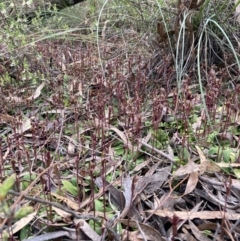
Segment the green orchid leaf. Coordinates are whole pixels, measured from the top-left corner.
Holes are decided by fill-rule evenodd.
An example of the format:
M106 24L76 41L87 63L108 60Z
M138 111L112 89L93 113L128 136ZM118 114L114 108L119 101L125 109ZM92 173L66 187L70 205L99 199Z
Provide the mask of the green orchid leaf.
M25 206L21 207L14 215L14 218L19 219L26 217L28 215L34 211L34 208L31 206Z
M12 175L5 180L2 184L1 186L0 184L0 200L3 200L6 196L8 192L13 186L15 182L16 178L16 174L14 174Z
M78 188L75 186L70 182L66 180L63 180L62 183L66 191L70 192L72 195L76 197L78 194Z

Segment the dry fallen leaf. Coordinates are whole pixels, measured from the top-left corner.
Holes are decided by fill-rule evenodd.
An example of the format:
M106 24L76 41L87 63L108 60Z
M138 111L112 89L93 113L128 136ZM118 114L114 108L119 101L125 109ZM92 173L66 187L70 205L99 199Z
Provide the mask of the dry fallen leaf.
M155 229L145 224L138 222L134 220L122 219L120 219L117 221L125 225L129 226L133 228L138 228L138 224L139 225L141 229L149 239L149 240L154 241L165 241L165 237L164 239L159 232Z
M199 164L194 163L193 161L189 161L186 165L182 166L177 170L173 174L174 177L178 176L182 176L187 174L191 174L191 173L200 171L200 169Z
M192 128L194 133L195 133L200 129L202 122L202 117L200 117L202 116L198 117L196 122L192 124Z
M207 237L207 236L203 234L202 233L194 224L194 223L189 220L189 224L192 231L195 237L200 241L212 241L208 238Z
M179 238L183 238L181 239L191 241L196 241L196 240L190 233L187 228L183 227L182 230L184 234L179 234Z
M31 129L32 127L31 123L31 119L29 118L28 118L22 122L20 127L16 130L16 134L17 133L21 134Z
M218 165L218 164L208 160L207 159L201 149L197 146L195 146L199 155L200 159L200 163L199 168L200 168L200 172L199 172L201 176L204 172L217 172L221 171L221 169Z
M124 189L123 194L125 198L125 207L128 206L130 206L132 201L132 181L129 174L124 178L123 179L123 185Z
M198 182L198 172L194 172L190 173L187 184L184 194L185 195L186 195L192 192L195 188Z
M240 167L240 163L232 163L220 162L215 164L217 165L217 166L221 168L235 168L233 167L238 168Z
M95 232L85 220L81 219L74 219L74 221L75 225L79 227L91 240L100 240L100 236Z
M5 230L2 232L7 232L8 234L9 230L11 230L11 234L14 234L19 231L33 220L34 216L35 217L37 213L36 211L32 213L21 219L15 223L10 227L9 227Z
M117 128L113 126L108 124L109 123L104 122L101 120L97 118L95 118L94 125L95 123L95 128L99 128L100 127L104 129L105 130L110 130L116 133L124 143L125 146L129 148L128 149L132 151L134 150L132 145L131 142L128 137L125 133L121 131Z
M200 163L207 162L207 160L204 154L200 148L196 145L197 146L195 146L199 155L200 159Z
M38 86L35 92L32 96L28 97L27 100L30 100L35 99L39 97L41 93L41 91L44 87L45 86L45 82L44 82L39 86Z
M6 97L5 99L6 101L11 102L16 104L20 104L24 103L24 100L21 98L16 96L12 96L10 93L9 97Z
M109 197L111 201L118 209L122 211L124 208L125 202L124 198L123 193L116 188L104 179L100 177L97 177L95 181L95 183L99 189L103 188L104 186L104 190L105 192L108 191L110 195Z
M123 141L125 145L130 149L128 150L134 150L132 145L128 137L121 131L115 127L114 126L110 126L109 130L111 130L115 132Z
M152 161L150 158L148 159L145 161L144 161L141 163L135 166L133 170L132 169L132 173L135 173L139 171L145 167L149 165L148 164L152 162Z
M206 172L212 172L210 173L219 172L221 171L221 168L217 165L218 164L211 161L207 161L205 162L204 162L199 165L200 169L200 172L199 172L201 175Z
M126 230L123 230L124 236L123 234L123 240L134 241L143 241L142 236L143 235L139 234L139 231L128 231L124 232ZM147 238L149 241L148 237Z
M125 206L121 214L121 218L125 218L128 214L130 211L132 200L132 178L131 180L129 173L124 179L123 177L123 181L122 179L124 189L123 193L125 200Z
M52 196L54 196L58 199L66 203L68 207L69 207L74 210L78 210L79 208L79 206L74 202L70 200L69 199L69 198L61 196L55 193L51 193Z
M68 218L71 217L71 214L68 213L60 209L53 206L52 209L60 216L64 218Z
M162 186L163 184L168 178L170 174L171 170L171 166L166 166L168 167L163 168L150 176L144 176L143 178L139 179L136 185L134 192L134 196L141 193L144 189L144 193L147 194L152 194Z
M177 211L159 210L149 210L146 212L153 213L161 217L167 217L172 218L174 214L178 216L181 219L186 220L184 219L189 219L191 220L196 218L203 219L208 219L206 220L215 219L222 219L225 214L226 219L232 220L236 220L240 219L240 214L238 213L231 213L227 212L223 213L222 211L201 211L197 212L185 211Z

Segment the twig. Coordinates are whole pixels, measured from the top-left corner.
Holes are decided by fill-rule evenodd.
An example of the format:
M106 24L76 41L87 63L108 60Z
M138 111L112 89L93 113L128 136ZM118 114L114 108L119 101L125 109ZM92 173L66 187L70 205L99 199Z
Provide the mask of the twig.
M54 231L56 232L52 232L44 234L43 234L39 236L32 237L27 239L27 241L41 241L54 240L61 237L68 236L66 237L71 237L68 231Z
M79 219L93 219L91 220L99 221L99 219L95 217L90 215L78 214L74 211L69 209L69 208L63 206L63 205L53 202L48 201L43 199L33 197L23 194L10 190L8 193L15 196L20 196L29 200L39 203L48 204L46 205L51 205L64 211L71 214L72 215L76 218Z
M235 224L234 224L230 230L231 233L235 231L234 230L236 229L236 226L237 228L240 223L240 219L238 219Z
M146 235L145 234L140 226L138 221L136 221L136 223L140 232L142 236L144 241L147 241Z
M171 156L167 154L160 150L159 150L156 148L140 140L140 143L144 146L151 150L152 150L166 158L172 162L175 162L174 158Z
M106 226L106 229L110 232L112 232L110 233L114 236L114 240L116 241L120 241L119 236L114 230L112 227Z

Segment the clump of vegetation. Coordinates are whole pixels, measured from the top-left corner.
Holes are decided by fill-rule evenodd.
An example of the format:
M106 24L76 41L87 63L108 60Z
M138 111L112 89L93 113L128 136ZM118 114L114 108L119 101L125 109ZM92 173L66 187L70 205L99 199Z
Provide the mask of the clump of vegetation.
M59 9L58 5L29 1L3 1L0 5L1 16L0 75L0 181L0 236L2 240L52 240L65 237L71 240L219 240L238 240L240 235L237 227L240 213L239 206L239 71L239 24L236 11L239 1L234 4L224 0L218 1L160 1L152 0L144 1L116 0L102 1L87 0L71 7Z

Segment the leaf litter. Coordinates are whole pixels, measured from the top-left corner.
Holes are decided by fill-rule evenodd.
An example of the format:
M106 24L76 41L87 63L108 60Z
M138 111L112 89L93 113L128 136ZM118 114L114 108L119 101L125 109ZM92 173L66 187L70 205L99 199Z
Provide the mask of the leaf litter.
M217 163L207 160L206 156L199 147L195 145L199 158L199 162L190 159L187 163L171 173L176 161L174 151L171 154L141 140L142 145L138 145L139 150L145 149L147 160L134 167L130 172L132 177L128 173L125 178L121 172L116 174L119 179L106 182L101 169L95 182L104 180L104 184L96 184L100 191L94 195L85 190L85 196L79 197L82 201L79 206L75 201L77 197L68 198L73 194L67 189L60 194L50 191L51 198L77 212L95 215L99 213L99 217L105 217L105 211L92 211L91 204L95 198L105 197L105 205L109 206L114 205L112 213L114 215L113 228L122 225L122 238L132 240L168 240L168 234L171 229L170 219L177 217L180 221L185 219L185 224L176 231L182 237L195 236L196 240L211 240L197 227L213 220L227 220L232 223L240 218L237 212L239 208L237 203L240 197L238 193L240 189L238 180L233 180L232 191L228 196L226 201L220 199L212 193L226 194L224 183L214 172L221 172L221 168L238 167L238 163ZM70 164L69 168L76 168L77 158L81 160L78 165L79 170L73 172L84 179L78 179L79 188L91 190L91 181L83 178L91 177L98 168L93 161L98 159L98 153L102 153L101 146L95 141L95 147L89 145L88 136L94 129L87 126L78 133L70 136L65 133L60 140L60 146L55 148L65 147L72 161L59 159L59 163L56 163L56 168L66 161ZM99 163L106 163L101 167L108 176L117 171L127 159L127 152L134 149L126 131L98 121L98 127L103 125L103 131L107 134L107 138L114 138L120 144L122 143L122 154L126 153L125 157L119 155L114 144L109 145L109 157L107 151L105 157L99 158ZM52 123L52 127L47 129L49 133L45 133L44 125L38 126L43 131L35 138L31 133L35 125L33 117L22 121L21 126L14 132L21 135L27 141L27 137L31 142L25 142L39 146L43 150L49 148L54 139L48 138L55 132L58 123L48 122L48 126ZM90 227L84 219L80 229L87 237L93 240L99 239L100 235L94 231L94 226ZM52 210L64 220L71 220L71 214L54 206ZM41 237L45 240L54 237L66 236L70 237L68 232L63 232ZM201 205L203 210L197 211L191 211L191 207L197 204L197 200L205 200ZM35 160L35 165L41 160L45 166L50 159L40 157ZM19 220L27 225L33 220L36 214L36 210L26 223L24 218ZM208 182L209 178L218 182L218 187ZM194 220L201 220L201 224L193 224ZM46 187L40 181L39 183L43 191ZM89 161L85 157L90 157L92 155L96 156ZM173 190L168 193L170 182ZM53 185L59 185L57 178ZM16 228L22 229L16 221ZM4 159L8 160L11 151ZM185 180L180 185L176 183ZM71 224L77 226L79 222ZM54 138L57 142L59 136ZM181 203L177 198L181 197ZM215 210L220 206L221 210ZM77 156L78 152L82 157ZM36 139L31 141L32 137Z
M210 114L213 119L226 124L212 122L212 127L208 122L206 113L198 90L194 92L198 85L190 83L190 77L186 75L183 85L177 88L168 82L164 88L150 79L147 66L149 62L137 50L131 57L121 58L115 57L104 63L105 72L103 73L94 47L87 43L83 46L51 41L38 42L36 48L43 54L44 62L48 62L49 56L55 56L59 74L49 72L48 81L40 82L30 89L18 86L10 91L6 88L2 90L3 107L0 114L1 147L0 158L2 180L13 173L17 173L16 190L11 192L4 201L5 209L1 209L1 230L5 230L10 236L17 236L25 226L31 227L35 237L28 239L33 241L67 237L71 240L83 239L100 240L176 240L180 238L184 240L239 240L240 232L237 222L240 218L240 181L235 177L240 165L235 150L239 143L238 127L233 130L237 133L232 134L232 124L238 125L238 119L227 125L227 102L221 110L212 110L216 103L208 103ZM16 221L11 215L28 201L34 212ZM164 78L171 79L173 71L168 57L165 63L161 62L158 68ZM214 86L217 75L212 66L210 70L204 70L209 81L211 76ZM227 141L222 150L226 154L224 159L218 144L222 141ZM206 90L206 100L210 101L211 94L210 90ZM116 46L120 47L121 37L117 35ZM49 227L55 231L46 233L44 230ZM108 33L104 33L104 39L108 42ZM215 151L212 156L209 149L213 147ZM143 53L146 47L139 44ZM183 99L179 98L177 91L182 94ZM228 96L232 100L237 96ZM45 69L38 62L40 69ZM32 61L32 69L36 61ZM166 36L161 31L161 37ZM99 47L104 51L104 45Z

